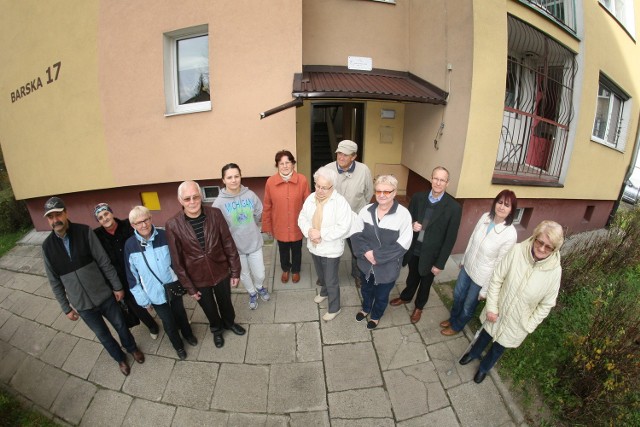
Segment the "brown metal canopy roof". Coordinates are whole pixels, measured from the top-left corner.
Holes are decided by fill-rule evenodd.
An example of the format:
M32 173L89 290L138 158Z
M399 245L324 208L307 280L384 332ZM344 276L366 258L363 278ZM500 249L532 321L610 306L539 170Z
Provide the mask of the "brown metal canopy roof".
M350 70L346 67L336 66L327 66L309 65L303 67L303 72L294 74L294 78L292 95L294 100L260 113L261 119L292 107L301 107L304 98L350 98L422 103L445 105L448 94L434 85L410 73L391 70L375 69L371 71Z
M390 70L375 69L371 71L350 70L345 67L331 66L303 66L303 72L294 74L293 91L292 95L297 98L348 98L369 99L436 104L446 104L447 93L434 85L410 73Z

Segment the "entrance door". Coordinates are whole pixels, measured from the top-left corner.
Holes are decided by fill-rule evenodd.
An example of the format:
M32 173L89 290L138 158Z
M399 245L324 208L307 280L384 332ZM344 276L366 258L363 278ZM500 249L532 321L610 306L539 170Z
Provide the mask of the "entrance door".
M364 157L363 145L364 113L364 103L341 103L329 102L327 103L313 103L312 108L311 133L311 176L318 168L335 160L335 152L340 141L347 139L354 141L358 146L358 160L362 161Z

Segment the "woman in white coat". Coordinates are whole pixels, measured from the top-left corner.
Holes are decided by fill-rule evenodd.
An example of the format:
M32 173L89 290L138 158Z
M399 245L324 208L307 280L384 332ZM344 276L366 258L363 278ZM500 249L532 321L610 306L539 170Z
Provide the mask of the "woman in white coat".
M305 200L298 219L298 225L307 241L307 247L311 254L321 287L320 293L313 299L318 304L328 298L328 311L323 316L323 320L329 321L335 318L340 312L340 294L338 274L340 259L344 251L344 241L349 236L352 222L352 211L346 199L334 190L338 177L336 168L322 167L314 173L315 191Z
M483 349L492 341L491 347L483 358L474 379L475 383L481 383L503 353L506 348L516 348L545 319L556 302L561 280L561 259L559 250L564 241L563 230L558 223L551 221L543 221L535 229L532 237L515 246L496 267L489 286L486 305L480 317L483 324L483 328L478 338L468 353L461 358L460 364L464 365L481 356Z
M486 298L489 283L495 266L516 243L517 239L517 233L512 223L517 207L517 198L513 191L506 189L500 192L494 199L490 212L483 214L474 229L465 252L461 269L454 290L454 301L449 318L439 323L442 328L441 334L448 336L455 335L461 331L473 316L479 301Z

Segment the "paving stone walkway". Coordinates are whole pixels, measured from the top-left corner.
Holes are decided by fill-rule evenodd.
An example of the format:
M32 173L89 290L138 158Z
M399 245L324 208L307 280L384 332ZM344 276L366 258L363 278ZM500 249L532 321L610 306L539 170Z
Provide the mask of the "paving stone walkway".
M63 425L100 426L404 426L524 426L523 416L495 371L479 386L472 381L478 361L463 367L456 362L468 345L471 331L452 337L441 336L438 324L449 312L433 290L420 322L413 326L408 319L413 305L388 308L377 329L370 331L354 318L360 307L360 295L349 274L350 264L348 248L342 262L340 272L342 313L330 322L321 321L327 303L314 304L316 274L305 248L301 283L280 284L277 251L272 243L264 247L271 301L259 303L258 310L248 310L248 295L243 290L233 292L238 322L247 328L246 336L225 335L225 347L216 350L203 313L194 300L185 296L185 305L199 343L197 347L187 347L187 361L179 361L165 334L152 341L144 325L131 329L146 358L145 364L135 364L130 356L131 374L125 378L85 323L68 321L53 296L44 271L40 245L47 233L30 232L11 252L0 259L0 385L18 395L21 400ZM455 280L458 268L453 256L439 281ZM403 271L392 297L398 296L407 273Z

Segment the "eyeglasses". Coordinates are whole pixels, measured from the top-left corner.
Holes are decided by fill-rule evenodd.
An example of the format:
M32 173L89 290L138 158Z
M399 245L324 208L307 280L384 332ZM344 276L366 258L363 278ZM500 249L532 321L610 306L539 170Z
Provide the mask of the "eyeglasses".
M150 217L143 220L137 221L139 222L132 223L132 225L137 227L140 226L145 225L149 225L151 221L151 219Z
M333 185L328 187L326 187L320 186L316 184L314 185L316 190L328 191L328 190L332 189Z
M534 241L534 242L539 248L540 249L551 252L555 250L556 249L552 246L547 244L541 240L537 238Z
M395 190L375 190L375 194L378 196L383 196L381 195L387 196L391 195Z
M192 201L195 202L200 200L201 199L201 195L194 195L190 196L184 197L182 199L183 202L187 203Z
M444 183L448 182L448 179L443 179L432 177L432 181L436 183Z

